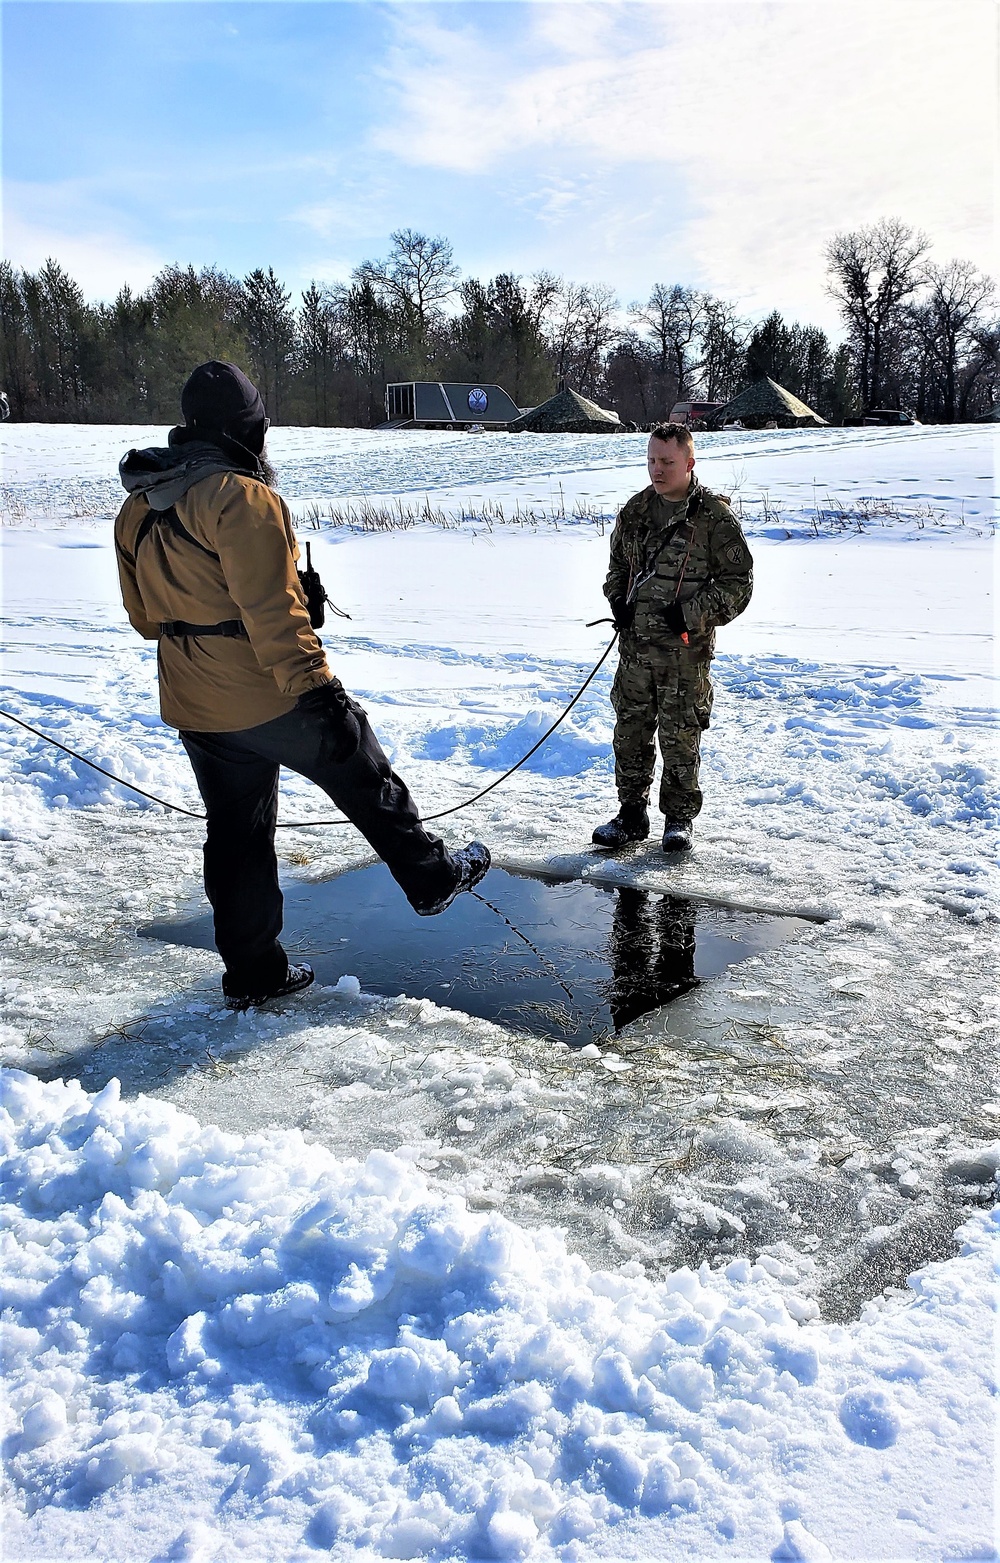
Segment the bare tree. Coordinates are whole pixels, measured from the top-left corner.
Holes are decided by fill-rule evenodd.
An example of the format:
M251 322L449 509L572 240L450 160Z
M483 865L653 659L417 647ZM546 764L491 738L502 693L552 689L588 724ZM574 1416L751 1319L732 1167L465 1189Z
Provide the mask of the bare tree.
M633 319L646 327L656 347L661 374L672 373L676 383L676 398L681 399L690 398L697 388L701 365L695 351L706 317L707 295L695 289L676 284L671 286L656 283L645 305L632 305L630 312Z
M595 396L607 350L617 341L620 333L617 321L619 302L614 290L605 283L585 287L581 290L579 347L576 370L581 390L588 395Z
M944 380L944 412L946 421L953 422L958 414L957 391L960 352L973 346L976 328L981 324L983 306L992 301L996 291L994 282L975 268L970 261L953 260L944 266L933 264L928 268L930 295L928 303Z
M543 335L552 313L557 306L563 284L561 278L547 271L543 270L533 274L526 292L527 310L536 334Z
M18 417L164 421L175 414L178 394L193 365L208 358L228 359L248 369L260 384L273 414L284 421L368 423L381 417L384 383L423 377L493 380L511 387L518 403L542 400L557 377L641 423L663 415L678 398L730 399L753 369L766 371L833 421L874 406L912 406L925 421L966 419L990 410L1000 393L1000 332L993 281L968 262L928 263L926 238L898 220L835 235L828 246L829 288L848 324L847 341L835 349L820 328L785 320L776 309L752 331L732 304L691 287L658 283L624 322L612 288L539 273L526 282L510 272L461 284L449 241L403 228L394 233L389 257L360 265L349 283L306 289L297 312L272 268L256 270L242 282L215 267L166 266L139 295L123 287L113 303L87 304L78 285L53 259L34 275L0 263L0 376Z
M750 331L749 324L739 317L734 306L729 302L706 295L699 333L702 385L707 401L730 400L739 389L743 372L746 346Z
M576 284L559 279L556 290L550 300L547 312L549 319L549 340L558 381L561 385L571 371L579 339L583 307L584 288Z
M534 278L539 302L544 298L545 322L550 353L558 382L571 381L581 393L592 397L596 395L606 353L617 339L619 332L616 318L619 306L614 290L605 284L580 284L544 275Z
M973 333L973 344L969 357L960 374L959 416L964 419L973 414L973 408L980 413L990 412L1000 401L1000 320L994 319L977 327Z
M392 251L385 261L363 262L354 273L354 282L370 284L381 298L392 305L412 340L415 351L422 362L427 360L432 327L440 320L443 304L457 292L459 269L454 263L452 245L442 236L430 237L407 227L391 234Z
M828 293L837 302L850 331L857 356L862 403L866 407L878 406L886 377L885 346L887 333L896 321L902 305L923 281L926 273L921 263L930 243L925 235L899 220L885 218L859 230L836 234L827 247Z

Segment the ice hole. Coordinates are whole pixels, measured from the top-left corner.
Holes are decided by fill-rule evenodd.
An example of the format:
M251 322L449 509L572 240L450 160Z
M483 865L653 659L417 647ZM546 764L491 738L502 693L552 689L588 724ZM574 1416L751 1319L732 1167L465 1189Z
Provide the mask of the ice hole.
M333 985L345 974L358 978L364 991L387 996L408 995L579 1047L606 1038L640 1016L669 1003L742 960L769 950L811 926L802 917L741 910L630 887L606 887L579 880L535 877L494 868L476 895L462 895L445 913L431 919L415 916L383 864L376 864L320 882L286 884L283 942L291 957L310 961L321 984ZM149 924L139 930L143 936L205 948L214 947L210 913L189 920Z

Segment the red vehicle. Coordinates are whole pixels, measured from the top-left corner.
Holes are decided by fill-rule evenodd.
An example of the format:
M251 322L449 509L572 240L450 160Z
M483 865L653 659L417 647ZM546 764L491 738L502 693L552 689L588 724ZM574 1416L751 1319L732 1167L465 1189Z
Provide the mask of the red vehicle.
M677 401L671 410L669 416L669 421L688 425L706 420L719 411L727 404L723 402L709 401Z

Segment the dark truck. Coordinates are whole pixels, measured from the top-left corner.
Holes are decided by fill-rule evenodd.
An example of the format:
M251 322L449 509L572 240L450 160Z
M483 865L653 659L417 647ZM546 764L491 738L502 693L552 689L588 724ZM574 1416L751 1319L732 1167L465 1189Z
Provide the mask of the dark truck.
M908 410L879 408L869 410L861 416L843 419L844 427L877 427L914 426L919 423L914 414Z

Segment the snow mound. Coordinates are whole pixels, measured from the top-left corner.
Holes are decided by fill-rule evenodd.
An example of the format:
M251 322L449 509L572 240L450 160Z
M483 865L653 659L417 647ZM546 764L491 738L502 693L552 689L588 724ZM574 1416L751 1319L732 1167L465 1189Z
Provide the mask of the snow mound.
M587 1558L602 1527L615 1527L615 1556L665 1556L672 1542L697 1551L740 1535L743 1556L821 1558L830 1553L783 1497L808 1445L811 1471L837 1500L823 1522L835 1529L858 1480L917 1480L931 1501L970 1452L941 1450L941 1424L981 1419L985 1450L990 1220L969 1222L963 1258L919 1273L909 1307L869 1312L853 1330L807 1323L814 1311L765 1265L738 1258L723 1271L682 1269L653 1283L633 1264L614 1274L591 1270L552 1229L529 1231L432 1188L406 1155L372 1152L363 1163L341 1160L293 1132L237 1138L149 1098L123 1103L114 1080L98 1094L12 1072L4 1079L2 1126L7 1172L5 1260L8 1472L19 1501L9 1539L18 1556L71 1552L85 1530L88 1555L197 1557L306 1556L310 1547L352 1557Z
M570 716L541 749L526 762L524 769L552 777L576 775L599 760L609 761L612 752L610 727L607 721L596 718L579 723ZM504 769L514 764L539 740L555 719L555 713L550 710L537 709L531 711L518 723L492 743L482 743L473 753L474 762L485 767Z
M551 709L535 708L506 730L488 729L481 725L451 725L425 734L414 750L419 757L438 761L450 759L463 750L474 765L502 771L516 764L542 737L556 718L557 712ZM610 722L604 717L596 716L576 721L571 715L521 768L534 773L554 777L576 776L599 761L609 765L612 752Z

